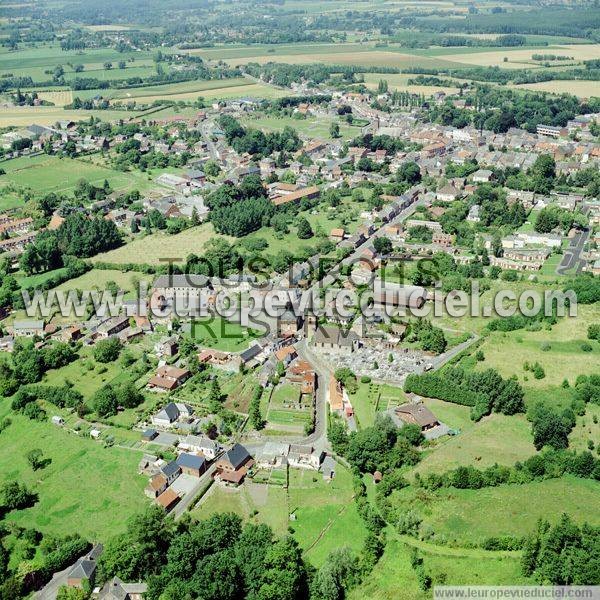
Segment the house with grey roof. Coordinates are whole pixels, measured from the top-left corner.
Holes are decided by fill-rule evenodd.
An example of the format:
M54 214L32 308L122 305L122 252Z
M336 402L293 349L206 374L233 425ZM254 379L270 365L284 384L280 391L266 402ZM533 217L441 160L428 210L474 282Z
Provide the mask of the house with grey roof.
M126 583L117 577L115 576L112 580L108 581L100 591L97 596L97 600L142 600L144 595L147 590L147 584L143 583Z

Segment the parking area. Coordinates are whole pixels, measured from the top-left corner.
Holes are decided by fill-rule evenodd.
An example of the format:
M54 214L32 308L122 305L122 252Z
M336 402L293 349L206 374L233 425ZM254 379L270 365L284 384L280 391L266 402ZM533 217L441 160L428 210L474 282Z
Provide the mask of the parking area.
M181 497L193 491L196 486L198 482L198 478L188 474L182 473L171 485L171 489Z

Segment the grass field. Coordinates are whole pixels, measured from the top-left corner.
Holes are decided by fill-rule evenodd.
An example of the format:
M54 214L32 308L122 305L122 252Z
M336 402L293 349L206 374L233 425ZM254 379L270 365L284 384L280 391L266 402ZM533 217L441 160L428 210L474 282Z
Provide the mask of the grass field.
M221 89L234 86L253 85L251 81L241 77L222 80L196 81L191 81L161 85L157 85L122 89L109 89L87 90L78 91L76 94L82 98L88 98L100 95L106 98L117 100L120 99L127 100L131 99L135 100L139 97L154 96L168 99L172 96L196 92L205 92L210 90Z
M267 415L268 422L276 426L278 425L296 427L301 431L309 416L312 407L308 396L300 396L300 388L296 385L284 383L274 388L270 400Z
M459 543L480 542L488 536L512 535L520 536L534 529L537 520L544 517L554 523L564 511L580 523L586 520L596 526L600 521L600 516L589 509L600 501L600 486L597 481L566 476L559 479L553 479L521 485L505 485L477 490L442 489L436 492L427 492L406 488L393 494L393 501L401 510L410 508L418 511L424 519L424 523L431 526L436 535L445 537L447 541Z
M81 358L59 369L47 371L42 383L49 385L60 386L68 382L88 400L98 389L117 378L123 373L127 373L118 361L104 364L98 363L93 359L93 349L85 347L79 352ZM130 346L128 351L135 353L134 346ZM139 352L134 355L139 357Z
M195 341L204 346L227 352L239 352L248 348L250 342L261 335L257 332L219 317L212 317L204 320L197 320L192 323L191 335Z
M585 415L576 417L576 426L571 433L569 437L569 448L579 451L589 451L588 441L592 441L597 448L600 444L600 406L592 403L588 403Z
M104 448L100 443L71 434L49 423L32 421L19 415L11 416L13 423L0 435L0 480L5 481L17 479L39 493L39 500L33 508L8 514L7 519L27 528L35 527L43 532L61 536L78 532L92 540L106 541L109 537L124 530L127 518L144 509L147 503L142 491L147 478L137 476L137 466L141 453L118 448ZM51 464L41 471L33 472L26 459L26 453L35 448L40 448L46 458L52 459Z
M356 394L352 394L348 397L354 409L356 421L359 428L364 428L372 426L377 412L385 411L393 406L402 404L406 398L402 389L386 385L380 385L373 383L364 384L360 383Z
M476 424L468 420L469 408L460 406L451 406L439 400L427 400L426 404L439 419L451 427L461 430L458 435L442 437L433 450L427 451L423 459L414 470L422 475L432 472L441 472L463 465L472 465L483 468L497 463L507 465L511 465L530 456L535 453L530 430L530 425L522 415L508 416L496 414L486 417Z
M332 549L345 545L359 551L367 531L357 513L352 497L352 478L350 472L338 465L335 479L329 483L324 482L321 474L307 470L289 470L289 486L287 490L279 487L247 483L235 490L213 485L206 498L192 513L193 517L201 519L217 512L232 511L249 521L267 523L280 535L285 533L289 524L293 529L293 534L310 562L318 567L324 563L327 556ZM291 513L297 515L294 521L288 520Z
M126 61L128 67L143 64L152 65L152 50L120 53L115 48L87 48L83 50L62 50L59 43L41 44L34 48L20 48L17 52L5 50L0 53L0 73L17 73L21 76L31 76L34 81L47 81L52 79L52 73L48 74L44 73L45 69L52 71L58 64L63 66L66 78L76 75L70 65L83 64L86 69L78 76L86 76L88 70L98 66L102 67L105 62L112 62L115 68L105 72L110 74L110 78L127 77L129 69L117 70L117 62ZM128 62L128 58L134 58L134 63Z
M446 547L436 547L404 538L390 537L383 555L368 578L348 595L349 600L423 600L431 598L431 591L425 592L421 590L415 573L411 566L410 559L412 547L418 547L419 555L423 558L426 571L431 574L434 584L460 585L464 584L477 585L510 585L530 583L521 575L518 557L500 556L480 551L470 551L469 554L451 553Z
M163 264L160 259L173 259L177 262L184 262L188 254L192 253L201 254L205 243L215 235L211 224L206 223L197 227L191 228L175 235L171 235L161 232L154 233L143 237L139 237L124 246L96 256L91 260L123 264L129 263L140 264Z
M96 164L77 159L63 158L43 154L38 156L16 158L2 163L2 168L6 171L5 175L0 176L0 186L12 183L22 187L31 189L34 194L45 194L51 192L69 193L73 190L79 180L84 179L100 187L106 179L114 191L124 192L134 188L143 192L154 186L145 175L138 172L124 173Z
M339 124L341 138L347 138L354 137L360 134L360 128L351 126L341 120L314 116L311 115L305 119L299 119L291 117L261 116L250 116L239 120L242 124L249 127L260 129L266 132L280 131L287 126L294 128L300 135L312 138L330 139L330 129L331 123L335 122Z
M544 329L532 332L523 330L506 333L494 333L487 337L481 347L484 353L485 360L479 363L481 368L495 367L504 377L516 375L525 388L541 389L550 386L559 386L566 377L572 382L578 374L591 374L597 371L598 359L600 355L600 344L586 339L587 326L600 321L600 305L578 305L578 317L572 318L564 317L549 331ZM545 370L545 378L536 380L531 373L524 370L523 366L526 361L531 363L538 361ZM580 347L585 341L593 347L593 352L583 352ZM542 351L542 346L548 350Z
M93 269L79 277L68 281L60 285L55 289L64 291L73 290L105 290L110 282L114 282L124 292L126 296L136 291L139 282L144 281L151 283L153 276L133 271L127 272L116 270Z

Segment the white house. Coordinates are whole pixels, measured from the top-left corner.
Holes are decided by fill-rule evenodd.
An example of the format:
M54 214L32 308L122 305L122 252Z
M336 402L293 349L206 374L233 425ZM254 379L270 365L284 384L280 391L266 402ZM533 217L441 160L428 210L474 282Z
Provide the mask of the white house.
M200 453L208 460L214 460L219 451L219 444L216 442L207 438L190 434L181 438L177 449L192 453Z

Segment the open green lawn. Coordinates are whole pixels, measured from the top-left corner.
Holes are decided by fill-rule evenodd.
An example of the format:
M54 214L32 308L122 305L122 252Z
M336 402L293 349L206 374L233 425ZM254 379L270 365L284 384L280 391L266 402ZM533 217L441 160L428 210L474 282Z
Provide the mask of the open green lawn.
M121 247L95 256L92 261L106 262L124 264L130 263L137 264L165 264L166 259L180 263L185 261L187 256L191 253L201 254L205 244L208 240L216 236L211 223L205 223L200 226L188 229L178 234L170 235L164 232L159 232L137 237L131 242Z
M239 352L247 349L252 340L260 337L260 333L254 330L244 327L239 324L228 321L220 317L212 317L205 319L199 319L192 322L191 327L191 335L195 341L204 346L227 352Z
M545 518L553 522L557 521L561 513L566 512L578 522L587 521L594 525L600 524L600 515L589 507L597 506L600 499L600 484L592 480L565 476L561 478L519 485L505 485L477 490L463 490L452 488L430 492L410 487L393 493L392 501L399 510L415 510L422 516L424 525L429 525L436 535L450 542L461 544L479 542L488 537L505 535L522 536L533 530L539 518Z
M293 534L303 550L307 559L317 567L324 563L329 551L346 544L358 552L366 535L366 530L356 510L352 495L352 477L349 471L338 465L335 479L329 483L323 481L321 474L310 470L289 469L289 488L285 490L279 486L247 483L236 489L225 488L215 485L209 492L205 500L193 510L192 516L200 519L216 512L233 511L249 521L268 523L279 536L285 533L289 525L293 528ZM295 521L288 520L291 513L296 515Z
M43 154L37 156L16 158L2 163L2 168L6 171L5 175L0 176L0 187L12 183L24 188L31 189L35 195L43 195L50 192L56 192L71 193L79 180L83 179L100 187L106 179L113 190L123 192L134 189L138 189L142 192L152 186L145 175L138 172L124 173L79 159L61 158Z
M505 377L516 376L526 391L526 400L529 400L532 393L559 386L565 378L572 384L577 375L582 374L588 375L596 372L600 354L600 343L586 339L587 328L590 324L600 322L600 305L579 305L577 318L564 317L550 330L530 331L522 330L506 333L494 333L487 337L481 347L485 357L484 361L477 364L479 368L495 368ZM545 378L535 379L530 371L525 371L523 367L525 362L532 364L537 361L545 369ZM583 352L581 345L588 342L592 347L592 352Z
M449 426L460 430L459 435L440 438L427 453L414 470L422 475L432 472L441 472L463 465L472 465L483 468L497 463L507 465L511 465L530 456L535 453L529 424L523 415L506 416L494 413L475 424L468 420L469 411L467 407L452 405L439 401L427 400L426 404L440 420Z
M355 126L351 126L339 119L309 115L305 118L282 117L267 115L252 115L241 119L241 123L246 126L259 129L268 132L281 130L287 126L294 128L301 135L310 138L330 139L330 127L333 122L338 123L340 127L340 136L345 139L352 138L360 135L360 128Z
M450 554L445 547L434 547L416 542L419 547L419 556L424 559L425 570L431 574L434 584L459 585L469 584L474 585L511 585L532 583L520 574L519 558L512 556L498 556L491 553L482 552L475 555L462 555L458 552ZM410 559L414 540L400 539L391 534L384 553L372 572L360 586L351 591L348 600L423 600L431 598L431 591L425 592L421 590L415 573L411 566Z
M142 453L118 448L104 448L101 443L72 434L53 425L49 422L35 422L19 415L12 415L12 424L0 435L0 481L18 480L38 493L40 499L33 508L11 513L6 518L24 527L39 529L43 532L61 536L78 532L92 540L105 541L111 536L124 530L127 519L144 508L148 502L142 491L148 479L137 475L137 465ZM52 461L45 469L33 472L26 459L26 453L37 447Z

